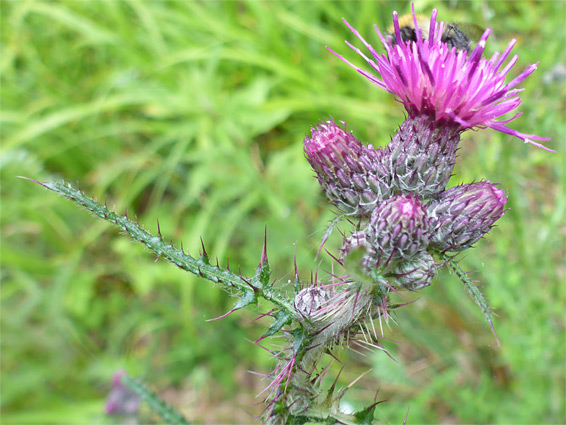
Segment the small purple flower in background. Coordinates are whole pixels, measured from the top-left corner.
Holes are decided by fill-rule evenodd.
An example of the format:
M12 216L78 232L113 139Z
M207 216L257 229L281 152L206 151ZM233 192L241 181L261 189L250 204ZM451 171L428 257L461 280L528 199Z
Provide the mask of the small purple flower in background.
M458 125L461 131L478 128L489 128L515 136L524 141L547 150L551 150L532 140L551 140L543 137L521 133L506 126L511 121L521 115L520 113L508 120L496 121L500 117L516 109L522 101L517 94L523 89L514 88L527 78L537 67L538 63L530 66L511 82L505 83L506 75L517 61L517 54L502 68L517 40L512 40L502 54L496 52L489 60L481 57L491 30L487 29L470 55L465 51L450 48L447 44L441 41L445 26L444 22L436 22L437 10L432 11L428 39L423 39L413 10L417 42L404 42L401 38L397 13L393 14L396 45L387 41L376 26L374 27L384 46L387 54L380 54L353 28L344 20L349 29L359 38L374 58L368 58L361 50L346 42L355 51L363 57L378 74L378 76L369 73L354 65L340 55L329 49L334 54L379 87L393 94L397 100L405 106L410 118L418 116L427 116L437 125Z
M122 377L127 373L123 371L119 371L114 374L112 381L112 387L106 401L105 413L108 415L125 416L134 416L138 414L140 403L140 397L132 391L121 382Z

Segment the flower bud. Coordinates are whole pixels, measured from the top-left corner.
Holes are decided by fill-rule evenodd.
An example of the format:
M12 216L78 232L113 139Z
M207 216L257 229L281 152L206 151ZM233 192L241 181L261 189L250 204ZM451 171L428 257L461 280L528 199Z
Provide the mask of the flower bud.
M429 286L432 279L435 276L437 267L432 256L426 252L423 252L418 255L407 260L400 261L393 266L390 274L393 276L392 283L396 286L413 291Z
M460 130L454 125L435 125L434 120L427 116L418 116L413 118L409 117L401 125L397 133L385 149L382 161L392 171L392 189L403 194L415 194L421 199L430 199L444 190L452 174L455 162L457 147L460 140Z
M440 194L438 198L427 205L428 213L431 219L432 234L431 247L439 251L460 251L470 247L491 229L494 224L505 212L504 208L507 201L507 198L503 190L499 189L489 181L467 184L452 188Z
M416 254L425 250L429 241L429 229L427 212L422 203L414 196L399 195L384 201L373 211L367 228L362 232L355 233L345 240L342 250L342 257L348 254L354 249L361 246L365 247L365 253L362 259L362 265L367 269L382 268L394 261L412 257Z
M296 311L301 314L302 317L310 318L330 300L331 295L326 288L315 286L303 288L295 297L294 305Z
M311 128L311 137L307 136L304 141L304 148L307 159L316 173L320 184L330 201L343 211L356 215L367 215L383 197L389 195L388 171L380 162L382 151L374 149L371 145L366 147L351 134L339 127L332 121L320 124L315 128Z

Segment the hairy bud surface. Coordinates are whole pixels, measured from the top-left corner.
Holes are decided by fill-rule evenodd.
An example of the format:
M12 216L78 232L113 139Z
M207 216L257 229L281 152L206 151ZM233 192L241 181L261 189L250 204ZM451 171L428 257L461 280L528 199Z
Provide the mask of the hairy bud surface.
M331 297L331 293L325 288L314 286L303 288L296 296L294 302L295 310L306 318L310 318L318 311L327 304Z
M440 194L438 198L430 203L427 208L431 221L432 232L431 247L442 252L449 251L461 251L470 247L488 232L499 218L503 216L507 199L505 192L488 181L476 183L466 184L452 188Z
M345 240L342 250L342 256L346 255L354 249L363 246L366 250L362 260L362 265L367 269L382 268L388 265L393 261L409 258L426 249L429 241L429 227L426 209L416 196L408 195L399 195L383 201L372 213L370 221L365 231L355 233Z
M374 149L371 145L366 147L351 134L331 121L319 125L315 128L311 128L311 137L307 136L304 141L304 148L307 159L317 176L319 183L330 201L344 212L360 216L369 215L375 204L390 194L389 173L381 161L382 151Z
M395 192L405 194L416 194L421 199L428 199L434 197L444 190L452 174L456 158L456 154L461 132L459 127L451 125L437 126L432 118L425 115L406 119L401 125L398 131L384 151L383 161L392 174L392 188Z
M413 291L429 286L432 279L436 274L437 267L432 256L428 252L423 252L413 258L396 263L389 274L393 275L392 283L396 286Z

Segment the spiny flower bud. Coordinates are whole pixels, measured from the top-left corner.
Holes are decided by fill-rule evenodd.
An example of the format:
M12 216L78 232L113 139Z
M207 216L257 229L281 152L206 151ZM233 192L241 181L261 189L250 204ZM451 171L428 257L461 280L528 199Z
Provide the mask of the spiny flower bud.
M392 173L392 187L395 192L406 194L414 193L421 199L430 199L444 190L453 172L458 144L460 140L460 129L453 125L436 126L434 120L425 115L413 118L408 117L401 125L397 133L385 149L382 161Z
M441 251L460 251L470 247L491 229L493 225L504 213L504 209L507 199L504 191L488 181L476 183L466 184L452 188L442 193L438 198L427 205L427 209L431 220L432 233L431 248Z
M316 173L320 184L330 201L345 212L357 215L367 215L383 197L389 194L388 172L379 161L382 151L374 149L371 145L365 147L352 134L347 132L332 121L320 124L315 128L311 128L311 136L305 137L304 148L307 159Z
M310 318L327 303L331 298L331 294L328 289L316 286L303 288L295 297L294 305L296 311L304 317Z
M429 286L432 279L435 275L438 267L435 263L433 257L426 252L423 252L411 259L400 261L394 265L390 273L393 276L392 283L396 286L413 291Z
M373 211L367 228L362 232L355 233L345 240L341 255L346 255L357 247L364 246L366 250L362 260L362 265L368 269L385 267L393 261L409 258L420 252L424 251L428 245L429 239L429 227L426 209L416 196L399 195L384 201Z

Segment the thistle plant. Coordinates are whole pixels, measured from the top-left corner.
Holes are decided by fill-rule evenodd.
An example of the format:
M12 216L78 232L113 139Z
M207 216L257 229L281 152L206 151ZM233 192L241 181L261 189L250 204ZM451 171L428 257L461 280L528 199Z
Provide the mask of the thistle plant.
M417 41L402 40L397 13L393 14L394 35L386 37L375 27L383 45L384 53L378 53L357 31L344 21L369 52L369 56L353 45L346 43L369 64L373 73L367 72L331 50L337 56L380 88L392 94L405 108L407 117L384 149L362 144L340 121L328 120L312 127L303 144L306 157L328 199L340 211L327 233L340 221L355 223L345 235L339 252L330 254L336 263L327 281L316 276L306 280L300 277L296 265L292 291L277 285L271 275L265 236L258 266L253 274L238 273L211 261L203 243L201 251L195 255L164 241L160 229L155 236L125 216L121 216L64 183L38 182L43 186L64 196L120 228L133 238L182 269L217 284L239 299L225 316L243 308L251 308L266 299L271 307L259 313L272 319L270 326L254 343L261 345L266 338L279 337L277 348L269 350L276 363L272 371L263 375L268 383L260 394L266 405L260 419L267 424L306 423L372 423L378 400L351 415L341 412L340 401L347 389L338 390L335 384L323 392L321 383L339 351L344 348L382 350L381 321L389 322L392 311L403 306L392 302L390 294L421 290L431 285L440 267L448 266L465 285L493 330L490 308L479 290L460 267L455 257L485 236L506 211L507 194L491 181L474 182L446 188L453 172L461 136L465 131L490 128L516 137L540 148L551 150L536 142L548 139L511 130L507 124L521 114L507 120L497 120L520 105L518 85L534 71L538 64L531 65L516 78L506 83L506 75L518 60L516 55L505 64L516 42L512 40L502 54L496 53L489 59L482 57L490 31L486 30L474 49L469 52L446 44L443 36L446 24L437 21L437 11L433 10L427 38L423 38L413 10ZM122 380L122 384L143 395L144 389Z

